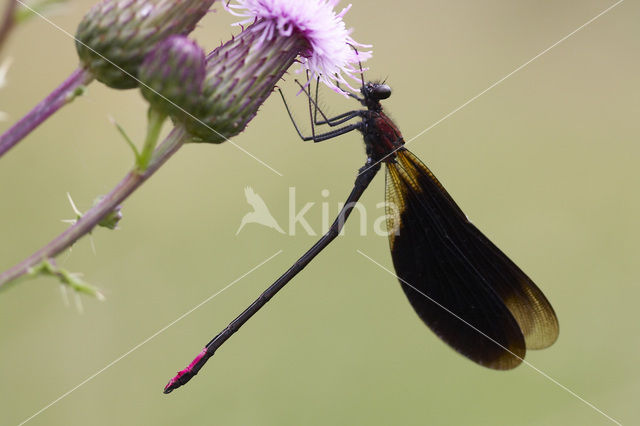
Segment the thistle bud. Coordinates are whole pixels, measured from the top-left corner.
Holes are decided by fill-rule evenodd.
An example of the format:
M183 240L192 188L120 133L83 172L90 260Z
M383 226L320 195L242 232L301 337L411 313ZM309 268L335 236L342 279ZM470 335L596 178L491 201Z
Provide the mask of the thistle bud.
M192 114L197 113L196 109L200 101L202 85L205 75L205 53L198 44L184 36L174 35L157 44L148 54L139 68L139 78L141 82L141 92L152 107L179 120Z
M159 42L172 35L180 34L185 35L191 32L213 4L214 0L102 0L87 13L79 25L76 34L76 48L82 64L94 74L98 80L110 87L118 89L133 88L137 86L138 68L148 52Z
M207 58L205 80L203 86L203 101L197 115L201 122L187 120L187 129L196 141L219 143L241 132L256 114L260 106L274 89L275 85L293 63L297 61L314 76L319 76L321 80L338 92L334 79L346 83L343 75L354 77L357 71L358 60L365 60L370 56L370 52L356 52L351 46L363 46L353 40L342 19L348 8L336 14L333 10L336 0L239 0L227 8L234 14L245 19L237 24L244 27L240 35L213 51Z

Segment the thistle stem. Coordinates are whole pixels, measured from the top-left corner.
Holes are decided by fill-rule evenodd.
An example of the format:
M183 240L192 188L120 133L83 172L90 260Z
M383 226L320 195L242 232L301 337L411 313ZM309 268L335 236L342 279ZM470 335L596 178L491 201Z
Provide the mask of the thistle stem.
M162 125L167 117L167 114L160 111L152 106L150 106L148 113L148 120L147 133L143 147L139 155L136 160L136 165L137 169L140 173L144 173L144 172L148 166L153 154L158 140Z
M169 158L183 145L187 138L187 134L182 127L175 127L167 137L156 149L145 171L140 173L137 169L130 171L118 185L97 204L89 210L74 224L45 246L15 266L0 275L0 290L8 283L30 272L30 270L44 261L51 259L69 247L83 236L87 234L107 215L119 205L141 185Z
M53 114L80 94L82 87L86 85L92 81L94 77L90 72L82 68L78 68L59 86L26 115L0 136L0 157L1 157L27 135Z
M0 24L0 48L2 47L15 23L16 10L17 4L17 0L9 0L9 4L6 6L4 15Z

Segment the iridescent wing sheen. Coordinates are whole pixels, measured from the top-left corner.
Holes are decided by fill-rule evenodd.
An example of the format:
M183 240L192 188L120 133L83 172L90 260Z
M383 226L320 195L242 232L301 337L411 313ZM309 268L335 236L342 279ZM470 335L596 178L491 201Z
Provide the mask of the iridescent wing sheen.
M397 154L396 161L388 163L386 180L387 216L387 228L397 231L389 236L393 262L403 290L420 318L440 337L457 351L474 361L487 367L501 370L514 368L521 363L527 349L540 349L550 346L558 337L558 321L551 305L534 282L472 224L424 163L403 147Z

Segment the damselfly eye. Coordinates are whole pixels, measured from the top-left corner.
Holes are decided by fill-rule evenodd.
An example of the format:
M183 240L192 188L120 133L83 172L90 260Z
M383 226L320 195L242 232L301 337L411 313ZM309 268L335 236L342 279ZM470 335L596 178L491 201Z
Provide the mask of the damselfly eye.
M372 92L373 96L377 99L380 100L389 98L391 94L391 88L387 85L384 84L374 85Z

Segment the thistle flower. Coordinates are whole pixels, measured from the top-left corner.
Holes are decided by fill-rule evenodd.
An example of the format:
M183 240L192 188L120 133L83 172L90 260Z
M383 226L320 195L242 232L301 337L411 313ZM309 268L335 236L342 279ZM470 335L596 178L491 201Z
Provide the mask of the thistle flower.
M309 1L287 0L238 0L238 4L228 5L228 10L234 15L246 18L235 25L244 26L261 17L265 20L264 38L277 31L283 35L298 32L306 38L310 45L309 51L303 53L300 62L304 69L311 71L313 77L319 76L324 83L339 93L344 94L335 84L335 78L353 90L345 76L360 82L358 61L363 62L371 57L371 51L356 52L353 48L370 48L371 46L358 43L350 35L353 30L347 29L342 19L351 7L350 3L337 14L332 10L340 0L321 0Z
M201 47L196 43L181 35L174 35L157 44L147 55L144 61L139 68L139 78L142 83L141 88L142 94L152 107L179 120L187 114L193 114L200 101L202 86L205 75L205 54Z
M171 35L185 35L191 32L213 4L214 0L103 0L92 8L85 16L79 25L76 34L76 48L83 66L91 71L97 79L112 88L125 89L136 87L138 82L129 75L137 78L139 66L149 51L159 42Z
M363 61L371 56L370 52L356 52L353 47L368 47L353 40L342 19L349 7L337 13L332 10L338 0L238 0L236 4L228 5L228 11L245 19L236 24L243 27L243 31L235 38L213 51L207 58L207 73L203 87L203 103L196 115L200 121L187 121L187 129L196 141L219 143L243 130L289 67L297 60L313 77L318 76L330 87L339 92L334 80L349 86L345 77L356 78L359 71L358 60Z

